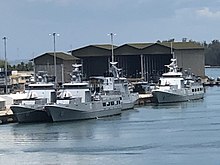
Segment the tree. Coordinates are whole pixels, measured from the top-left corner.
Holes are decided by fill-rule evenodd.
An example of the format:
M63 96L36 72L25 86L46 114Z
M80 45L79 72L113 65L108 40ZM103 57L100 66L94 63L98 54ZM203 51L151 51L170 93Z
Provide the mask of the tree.
M205 47L205 64L207 65L216 66L220 66L220 44L219 40L213 40L209 45L208 43L207 47Z
M0 60L0 68L5 68L5 61L4 60ZM8 64L8 63L7 62L7 64Z
M7 64L7 66L8 70L12 70L25 71L33 71L33 66L32 62L29 62L25 64L24 62L19 63L21 64L13 65ZM0 68L5 68L5 61L4 60L0 60Z

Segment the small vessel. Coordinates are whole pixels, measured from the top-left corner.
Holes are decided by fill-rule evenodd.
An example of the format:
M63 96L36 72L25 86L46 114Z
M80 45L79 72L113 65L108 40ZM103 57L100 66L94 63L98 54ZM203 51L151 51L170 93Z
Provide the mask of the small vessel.
M47 74L43 73L39 73L37 77L37 82L32 84L28 84L28 89L26 90L27 94L26 98L25 98L14 104L10 106L10 108L17 119L18 122L21 123L40 122L52 122L51 118L48 114L44 109L44 105L54 101L50 99L57 97L55 96L56 92L54 88L54 83L47 82Z
M108 85L113 83L108 78L108 83L107 87L104 83L104 81L103 77L93 77L90 81L90 90L88 90L84 91L85 97L75 97L57 98L57 102L54 104L49 105L45 105L45 110L51 115L53 122L66 121L81 120L97 118L104 117L121 114L122 105L121 102L121 95L116 93L115 94L111 93L111 94L104 91L103 89L104 89L108 88L110 92L114 90L109 88L114 86L112 85L113 86Z
M154 89L156 84L154 83L150 83L146 81L137 81L139 82L134 82L133 85L134 87L133 92L138 92L139 96L138 103L139 105L143 105L147 103L154 102L155 102L152 94L152 90Z
M204 96L204 88L202 84L200 79L195 76L191 74L186 71L184 75L182 72L178 71L178 68L176 59L172 58L171 61L172 61L169 65L165 65L170 69L167 73L163 73L159 80L159 84L156 88L152 90L152 94L158 103L167 103L180 102L198 99L202 99Z

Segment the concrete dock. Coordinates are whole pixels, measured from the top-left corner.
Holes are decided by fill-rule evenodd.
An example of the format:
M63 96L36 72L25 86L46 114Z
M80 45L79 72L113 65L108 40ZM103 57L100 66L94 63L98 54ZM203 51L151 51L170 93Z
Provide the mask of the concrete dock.
M8 110L1 110L0 113L0 124L6 124L10 123L17 122L17 121L16 117L15 117L10 109Z
M148 94L139 94L138 105L143 105L154 102L154 99L152 94L150 93L146 93Z

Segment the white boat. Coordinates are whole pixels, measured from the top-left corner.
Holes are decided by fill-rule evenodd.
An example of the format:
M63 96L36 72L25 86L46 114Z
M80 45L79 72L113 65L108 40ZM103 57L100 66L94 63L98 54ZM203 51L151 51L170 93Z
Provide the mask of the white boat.
M168 73L163 73L159 80L159 85L155 87L157 88L152 90L152 94L158 103L167 103L180 102L198 99L202 99L204 96L204 88L201 82L201 80L190 74L183 75L183 73L179 71L178 70L177 63L176 59L171 59L171 64L167 65L166 65L169 69Z
M41 79L37 81L37 83L30 84L28 85L28 89L26 90L27 96L23 99L16 103L10 106L10 108L17 119L19 123L40 122L52 122L51 118L48 114L44 109L45 104L53 102L51 99L56 97L56 92L54 88L54 84L46 82L46 76L48 75L39 75L38 78Z
M111 93L104 92L103 88L104 89L109 88L111 92L114 89L110 89L109 85L105 86L103 77L93 77L90 83L90 86L91 90L85 91L84 90L85 97L74 97L58 98L56 103L51 105L45 105L45 110L51 115L53 122L66 121L81 120L97 118L104 117L121 114L122 105L121 102L121 95L116 93ZM111 84L110 80L109 82L108 80L109 84Z

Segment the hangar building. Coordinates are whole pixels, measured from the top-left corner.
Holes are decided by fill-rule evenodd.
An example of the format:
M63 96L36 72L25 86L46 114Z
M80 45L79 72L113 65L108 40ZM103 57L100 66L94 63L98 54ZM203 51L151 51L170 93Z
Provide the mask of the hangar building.
M117 66L123 70L123 75L128 78L141 78L147 81L156 81L161 74L167 71L166 65L170 63L170 59L174 56L177 60L178 66L181 70L190 69L192 73L201 77L205 76L205 66L204 47L197 43L193 42L157 42L155 43L134 43L126 44L119 46L114 46L114 61L118 62ZM87 78L91 76L102 75L109 70L109 62L111 61L112 51L112 45L108 44L103 44L101 45L90 45L77 49L69 51L73 56L79 58L83 66L83 75Z

